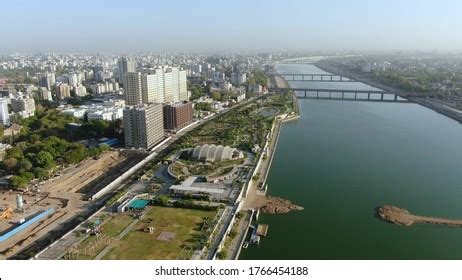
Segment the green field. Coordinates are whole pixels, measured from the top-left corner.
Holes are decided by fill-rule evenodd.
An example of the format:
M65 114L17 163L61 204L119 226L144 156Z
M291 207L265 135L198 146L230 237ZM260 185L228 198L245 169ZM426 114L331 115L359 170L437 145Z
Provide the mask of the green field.
M193 252L182 249L191 247L196 243L200 235L200 229L204 220L208 218L211 219L216 215L216 211L205 211L188 209L170 208L152 207L139 223L125 236L114 247L104 258L105 259L133 260L144 259L167 259L186 258ZM176 237L171 241L161 241L156 239L162 231L174 233ZM155 227L153 234L151 234L142 230L148 227Z
M102 233L111 237L117 237L129 224L133 222L134 218L130 215L125 213L120 213L110 217L108 221L104 223L101 227L102 229Z

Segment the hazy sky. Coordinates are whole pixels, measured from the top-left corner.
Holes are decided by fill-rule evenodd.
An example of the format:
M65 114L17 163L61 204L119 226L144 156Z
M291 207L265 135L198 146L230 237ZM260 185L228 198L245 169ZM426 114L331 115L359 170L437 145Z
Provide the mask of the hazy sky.
M392 49L447 50L462 50L462 0L343 0L227 0L124 0L65 0L0 0L1 17L0 32L0 52L71 51L80 52L119 51L208 51L339 50L388 50Z

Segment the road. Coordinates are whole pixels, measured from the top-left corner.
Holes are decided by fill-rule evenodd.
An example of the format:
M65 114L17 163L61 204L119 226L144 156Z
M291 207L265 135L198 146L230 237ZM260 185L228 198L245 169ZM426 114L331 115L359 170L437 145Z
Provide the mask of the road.
M224 210L225 212L223 216L222 220L219 221L220 225L218 231L219 232L216 237L209 249L208 254L206 259L209 260L213 259L214 256L217 250L219 245L225 236L226 235L226 231L230 224L237 206L226 206Z

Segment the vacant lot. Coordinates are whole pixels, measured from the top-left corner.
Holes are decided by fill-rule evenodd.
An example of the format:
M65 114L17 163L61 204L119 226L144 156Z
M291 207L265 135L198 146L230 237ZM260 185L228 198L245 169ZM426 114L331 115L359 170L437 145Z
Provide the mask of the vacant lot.
M126 159L126 156L117 151L110 151L101 155L99 159L90 158L74 166L69 167L62 172L62 175L54 179L49 179L42 187L43 191L52 192L76 192L87 184L105 173L109 168Z
M118 243L105 257L105 259L126 259L130 260L145 259L167 259L186 258L191 252L185 249L193 246L197 240L203 222L207 219L212 219L216 213L215 211L204 211L187 209L169 208L153 207L134 228L134 229L118 242ZM175 237L170 241L156 240L162 233L165 235L171 235ZM152 234L143 230L149 227L155 227Z

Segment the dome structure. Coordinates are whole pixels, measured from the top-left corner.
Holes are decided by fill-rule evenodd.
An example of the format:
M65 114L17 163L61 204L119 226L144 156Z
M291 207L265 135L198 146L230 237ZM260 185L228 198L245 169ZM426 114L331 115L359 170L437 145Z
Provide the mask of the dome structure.
M239 156L240 152L236 149L228 146L210 144L205 144L201 146L197 146L193 149L192 156L193 159L202 161L211 162L231 160L235 158L235 155Z

